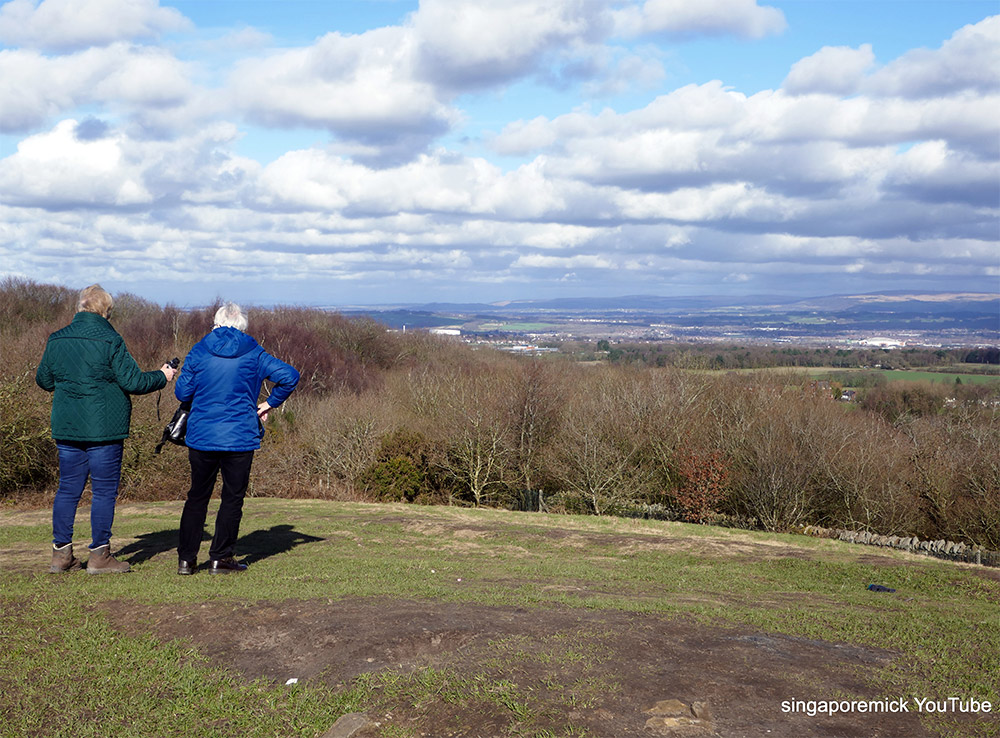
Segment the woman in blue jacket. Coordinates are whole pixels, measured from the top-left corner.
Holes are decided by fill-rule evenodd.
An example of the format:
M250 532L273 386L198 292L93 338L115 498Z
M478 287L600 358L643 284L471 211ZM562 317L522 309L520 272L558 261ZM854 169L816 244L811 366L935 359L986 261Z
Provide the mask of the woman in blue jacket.
M209 573L240 572L247 567L234 559L234 546L238 537L244 498L248 485L254 451L259 449L269 411L281 405L294 390L299 380L299 371L269 354L246 332L248 324L247 317L238 305L227 303L216 311L214 329L191 349L185 360L175 388L175 395L182 402L191 402L186 435L191 471L191 485L182 514L178 550L179 561L178 574L193 574L197 565L196 559L204 528L208 505L218 474L222 474L221 504L216 518L215 531L209 552ZM268 399L257 404L264 379L275 383Z

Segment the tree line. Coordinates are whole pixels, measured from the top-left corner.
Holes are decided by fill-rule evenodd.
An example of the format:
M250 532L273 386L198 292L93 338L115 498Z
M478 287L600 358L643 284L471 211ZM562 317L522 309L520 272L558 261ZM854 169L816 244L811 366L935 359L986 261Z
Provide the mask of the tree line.
M896 348L860 347L845 348L788 346L761 344L746 345L723 343L692 343L611 341L602 339L594 343L568 342L561 347L565 352L589 353L591 358L605 358L613 363L638 364L649 366L726 370L797 367L848 369L945 369L964 364L963 371L974 373L996 373L1000 360L1000 347L951 348L917 347Z

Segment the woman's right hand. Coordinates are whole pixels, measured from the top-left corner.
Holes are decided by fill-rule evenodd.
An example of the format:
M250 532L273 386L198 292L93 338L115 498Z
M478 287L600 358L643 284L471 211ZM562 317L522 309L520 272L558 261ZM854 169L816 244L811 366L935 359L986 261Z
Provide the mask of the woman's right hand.
M165 363L160 369L165 375L168 382L172 380L176 374L177 370L167 363Z

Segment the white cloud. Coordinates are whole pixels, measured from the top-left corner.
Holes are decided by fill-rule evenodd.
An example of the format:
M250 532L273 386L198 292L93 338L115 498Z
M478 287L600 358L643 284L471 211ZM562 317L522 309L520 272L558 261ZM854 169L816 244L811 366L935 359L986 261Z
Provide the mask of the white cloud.
M577 81L596 94L619 92L624 78L662 79L663 47L615 46L625 32L650 38L722 32L755 38L784 28L780 11L750 1L634 4L594 1L454 3L431 0L399 25L356 34L327 33L306 47L260 51L269 38L245 28L249 48L225 75L235 48L217 34L207 61L195 39L170 49L126 43L122 24L100 47L49 57L29 47L0 51L0 130L32 132L0 164L0 263L15 273L89 283L105 274L154 282L254 282L263 262L288 280L352 282L373 302L386 293L363 291L370 286L529 284L574 280L577 289L591 289L594 272L629 290L676 281L713 288L723 279L749 289L786 274L821 283L832 275L959 275L976 281L995 270L1000 173L995 18L961 29L935 51L917 50L877 68L876 45L823 48L792 66L782 88L744 95L718 80L669 90L636 109L580 107L565 114L510 122L490 143L495 150L518 160L498 163L476 155L476 121L461 130L485 90L499 91L490 110L502 123L507 101L532 111L520 88ZM299 128L328 131L333 141L270 153L267 167L235 154L247 123L275 127L269 142L288 147L283 130L301 147L323 137ZM29 7L17 0L0 7L0 20Z
M478 0L467 2L425 0L403 25L380 28L355 35L328 33L308 47L281 50L237 63L229 83L234 101L251 120L271 127L313 127L328 130L343 141L341 151L367 163L395 164L425 150L428 143L460 124L461 114L453 107L459 94L501 87L523 79L559 85L580 81L591 94L614 94L636 85L647 86L663 80L663 66L651 52L635 53L607 45L615 33L612 3L568 0L539 3L532 0ZM637 32L663 30L662 13L678 18L686 33L726 32L752 36L776 30L784 22L779 10L758 7L752 0L716 0L694 11L660 7L655 1L645 7L650 17Z
M262 174L260 196L264 202L286 207L300 207L330 210L349 210L359 214L373 213L382 214L410 211L460 212L468 214L480 211L484 206L476 200L499 176L499 170L482 160L457 159L443 162L424 155L409 163L391 168L375 169L331 155L317 149L289 153L267 166Z
M195 202L216 201L238 197L250 176L254 176L259 165L252 161L231 156L225 149L236 137L235 128L222 124L210 126L188 137L166 141L133 140L121 131L97 125L97 133L88 134L86 126L72 119L60 121L51 131L24 138L13 155L0 160L0 197L7 203L55 210L88 206L115 208L149 205L166 197Z
M310 47L280 51L262 58L245 60L237 65L231 79L232 93L236 102L252 120L274 127L321 127L348 138L381 147L393 148L393 143L401 138L411 143L410 150L418 151L432 139L446 131L457 119L457 113L439 100L433 85L414 76L414 39L409 31L396 27L379 29L358 35L327 34Z
M784 90L792 94L813 93L825 93L837 95L849 95L857 92L866 72L876 63L871 44L864 44L856 49L845 47L825 47L815 54L801 60L793 65L782 86Z
M21 203L41 200L69 207L86 204L133 205L151 202L152 196L142 183L140 173L125 160L120 139L110 137L86 141L78 139L75 134L77 120L64 120L48 133L28 137L19 144L17 154L0 161L0 190L8 202Z
M533 268L580 269L615 269L619 267L610 259L600 255L590 254L580 254L566 257L537 254L527 254L517 258L510 266L513 268L529 267Z
M629 53L608 61L603 65L606 71L585 84L584 88L589 95L597 97L619 94L635 88L646 90L657 88L667 76L660 59L654 54Z
M59 51L74 50L110 44L117 41L150 38L166 31L184 30L190 27L190 22L174 8L161 8L156 0L44 0L39 3L34 0L11 0L0 7L0 41L14 46Z
M455 2L451 0L424 0L410 22L419 40L420 70L423 77L457 90L477 89L504 83L540 72L539 64L547 54L605 38L611 31L610 17L603 8L604 3L579 0L551 0L541 3L536 0L475 0L471 2Z
M77 107L98 103L112 110L127 112L148 109L162 109L181 104L196 91L189 80L187 66L163 50L120 43L63 56L47 57L31 50L0 50L0 131L23 131L37 127L51 116L70 111Z
M875 93L906 97L926 97L950 95L966 91L988 94L1000 92L1000 14L959 29L938 50L914 49L888 64L872 76L868 88Z
M526 153L534 146L545 152L546 174L644 190L668 191L723 182L746 182L804 195L817 194L817 188L878 186L899 145L916 141L945 139L951 147L970 151L972 156L992 156L997 143L995 110L1000 108L1000 96L965 96L956 98L915 100L862 97L842 99L827 95L791 96L781 92L766 91L749 97L726 90L718 82L686 87L660 97L642 109L621 114L606 110L598 114L572 113L550 120L540 118L508 125L493 142L498 151Z
M783 13L777 8L770 6L758 6L756 0L701 0L694 2L687 0L648 0L640 7L628 6L616 13L619 32L625 35L636 35L652 33L667 33L680 35L729 34L751 38L759 38L784 31L787 25Z
M950 149L945 141L937 140L919 143L895 158L887 172L885 185L894 192L917 200L933 202L958 202L993 208L1000 202L1000 163L995 160L986 160Z

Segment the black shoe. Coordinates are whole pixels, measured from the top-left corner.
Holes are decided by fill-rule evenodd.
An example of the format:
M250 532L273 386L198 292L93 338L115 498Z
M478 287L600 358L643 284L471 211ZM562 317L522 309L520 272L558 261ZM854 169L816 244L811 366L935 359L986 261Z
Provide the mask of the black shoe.
M187 561L183 560L179 560L177 575L191 575L195 573L197 566L196 560Z
M219 560L210 560L209 573L213 574L222 573L241 572L247 569L247 565L237 562L234 556Z

